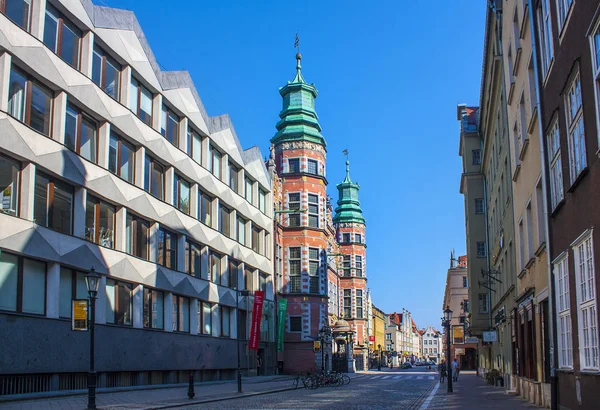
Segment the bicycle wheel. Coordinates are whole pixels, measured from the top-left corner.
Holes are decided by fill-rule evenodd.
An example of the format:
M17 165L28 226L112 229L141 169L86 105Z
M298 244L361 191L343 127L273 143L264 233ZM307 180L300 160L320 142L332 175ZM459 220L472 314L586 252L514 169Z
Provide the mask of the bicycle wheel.
M345 375L341 376L343 377L344 384L349 384L351 379L350 380L349 376Z
M299 382L299 377L293 380L293 388L296 389L297 389Z
M336 382L335 386L338 387L342 386L344 384L344 380L342 376L338 374L336 377L335 382Z

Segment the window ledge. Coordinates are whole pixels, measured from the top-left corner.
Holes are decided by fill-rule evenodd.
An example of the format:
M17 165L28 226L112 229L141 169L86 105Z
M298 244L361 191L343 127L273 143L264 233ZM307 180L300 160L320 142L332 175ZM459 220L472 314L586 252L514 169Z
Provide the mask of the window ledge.
M512 76L515 78L519 69L522 52L522 47L520 43L520 41L515 54L515 60L512 72ZM512 83L511 86L512 88Z
M575 179L571 185L567 190L567 192L573 192L581 182L590 169L587 166L583 169L582 169L578 176Z
M535 265L536 259L535 257L531 257L527 262L525 266L525 269L529 269L533 266Z
M512 98L514 94L515 84L514 78L511 74L511 78L510 81L511 81L507 99L507 101L509 105L512 104Z
M581 374L586 375L600 375L600 370L598 369L582 369L580 372Z
M527 133L529 134L533 134L533 130L535 126L537 118L537 105L533 108L527 129Z
M563 206L565 202L565 198L561 199L555 207L553 211L551 212L550 217L553 218Z
M513 169L513 182L516 182L519 174L520 172L521 166L522 165L518 164L515 167L514 171Z
M545 250L546 250L546 243L544 240L538 247L534 253L536 257L539 257L541 253Z
M518 279L522 279L526 274L527 272L527 268L526 270L525 268L521 270L518 275Z
M521 161L525 159L524 158L526 154L529 143L529 139L528 137L523 140L519 154L519 158Z

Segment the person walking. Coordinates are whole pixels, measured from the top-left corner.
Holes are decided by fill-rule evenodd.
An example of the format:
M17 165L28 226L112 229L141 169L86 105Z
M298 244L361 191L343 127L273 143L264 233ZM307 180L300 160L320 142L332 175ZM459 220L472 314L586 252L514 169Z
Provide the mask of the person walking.
M445 361L442 361L439 366L440 376L440 383L444 383L445 379L447 375L446 365Z
M456 382L458 381L459 371L459 364L457 359L456 357L452 363L452 367L453 381Z
M256 365L257 367L257 376L260 376L261 372L262 362L261 356L259 355L257 355Z

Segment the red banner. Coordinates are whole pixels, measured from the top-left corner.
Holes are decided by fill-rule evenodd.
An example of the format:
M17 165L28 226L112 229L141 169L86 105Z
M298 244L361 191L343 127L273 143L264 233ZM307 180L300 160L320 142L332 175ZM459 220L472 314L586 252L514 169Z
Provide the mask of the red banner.
M254 295L254 303L252 315L252 320L250 332L249 349L258 351L259 340L260 332L260 328L264 298L264 291L256 291Z

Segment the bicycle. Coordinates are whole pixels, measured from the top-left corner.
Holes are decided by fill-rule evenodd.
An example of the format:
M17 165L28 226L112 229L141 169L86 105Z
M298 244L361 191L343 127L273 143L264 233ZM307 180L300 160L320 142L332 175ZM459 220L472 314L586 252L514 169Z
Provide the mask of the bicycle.
M301 381L305 389L306 388L311 388L310 386L312 385L313 381L308 373L305 373L301 374L297 374L297 378L293 380L293 389L297 389Z

